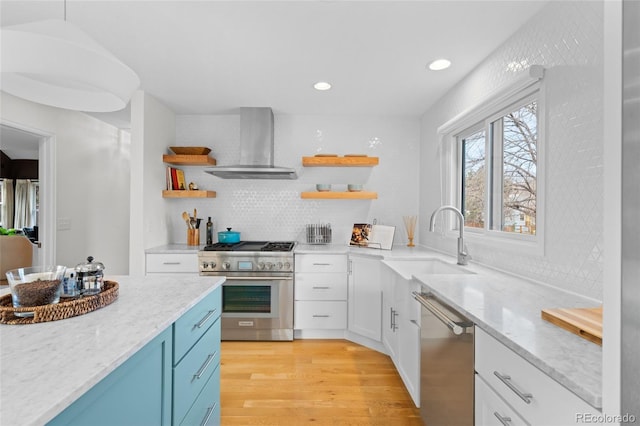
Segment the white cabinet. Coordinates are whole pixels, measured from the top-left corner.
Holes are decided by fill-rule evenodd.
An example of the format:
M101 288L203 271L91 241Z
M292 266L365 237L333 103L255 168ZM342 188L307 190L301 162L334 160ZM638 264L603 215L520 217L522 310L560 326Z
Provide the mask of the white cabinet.
M347 326L347 256L343 254L295 254L294 325L294 330L345 330Z
M502 426L506 425L513 426L527 426L527 423L488 386L481 377L476 376L475 383L475 388L474 421L475 425L490 426Z
M382 265L379 258L367 256L349 255L349 304L348 327L349 331L381 343L382 305L381 270Z
M182 273L199 273L197 252L191 253L146 253L146 274L159 273L165 274Z
M398 338L398 362L396 365L400 375L416 406L419 406L420 394L420 304L412 297L412 291L420 291L420 284L416 281L406 281L396 274L396 305L398 308L397 330Z
M484 383L476 383L476 406L490 406L491 408L476 409L476 424L486 424L481 422L493 410L497 411L501 416L512 417L515 425L521 416L527 424L551 426L564 426L583 423L584 415L596 420L600 414L597 409L591 406L480 328L475 326L475 358L476 382L480 380ZM494 396L511 407L517 416L513 416L497 406L491 405L490 401L495 400Z
M396 275L390 268L383 268L381 276L382 280L381 284L382 292L382 342L395 364L398 356L398 335L397 331L398 325L398 308L395 303L395 287Z
M420 394L420 307L418 303L412 296L412 291L419 291L420 286L419 282L406 280L386 266L381 270L382 306L382 341L415 404L419 407Z

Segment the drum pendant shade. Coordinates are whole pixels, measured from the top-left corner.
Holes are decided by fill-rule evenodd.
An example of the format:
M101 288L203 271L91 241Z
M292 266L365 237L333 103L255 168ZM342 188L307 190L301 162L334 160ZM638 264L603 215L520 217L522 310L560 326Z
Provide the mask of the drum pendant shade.
M4 27L1 31L1 72L0 89L15 96L38 103L67 109L91 112L109 112L123 109L128 103L133 93L140 86L140 80L134 71L101 46L80 29L66 21L54 19Z

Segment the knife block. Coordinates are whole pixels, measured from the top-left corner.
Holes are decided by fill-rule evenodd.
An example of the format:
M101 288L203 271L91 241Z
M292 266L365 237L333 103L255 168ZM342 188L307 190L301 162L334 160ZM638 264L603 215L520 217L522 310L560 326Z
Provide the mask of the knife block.
M192 246L196 246L200 245L200 235L198 227L197 229L187 229L187 245Z

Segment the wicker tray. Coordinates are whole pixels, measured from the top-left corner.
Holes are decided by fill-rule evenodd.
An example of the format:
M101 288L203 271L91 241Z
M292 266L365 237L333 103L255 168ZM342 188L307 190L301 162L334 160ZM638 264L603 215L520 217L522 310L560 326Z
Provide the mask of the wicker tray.
M110 304L117 299L119 286L117 282L113 281L105 281L103 290L97 294L68 301L61 301L60 303L33 307L14 308L12 304L11 294L0 297L0 324L29 324L60 320L85 314L101 308ZM33 317L18 317L13 314L16 312L33 312Z

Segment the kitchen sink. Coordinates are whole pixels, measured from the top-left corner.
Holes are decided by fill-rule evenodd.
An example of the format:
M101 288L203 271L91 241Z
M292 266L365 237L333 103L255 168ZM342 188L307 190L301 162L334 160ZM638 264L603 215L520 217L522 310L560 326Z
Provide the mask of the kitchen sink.
M428 274L474 274L474 272L469 271L466 267L436 259L422 259L420 260L385 260L384 263L406 279L411 279L414 275L416 276Z

